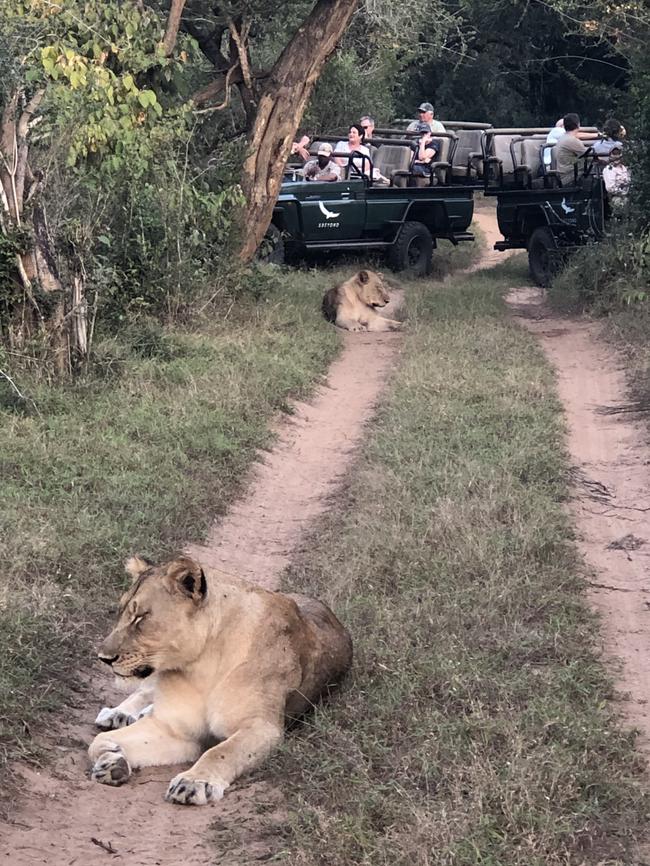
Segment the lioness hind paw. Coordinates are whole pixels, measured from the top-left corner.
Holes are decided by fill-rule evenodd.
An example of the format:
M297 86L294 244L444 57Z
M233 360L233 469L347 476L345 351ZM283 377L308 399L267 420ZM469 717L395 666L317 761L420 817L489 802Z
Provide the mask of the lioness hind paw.
M97 760L94 765L91 772L91 777L94 781L113 786L119 786L127 782L131 774L131 768L125 757L120 751L105 751Z
M204 805L211 801L215 801L221 799L227 786L224 784L195 779L179 774L171 782L165 796L165 800L172 803L187 805Z

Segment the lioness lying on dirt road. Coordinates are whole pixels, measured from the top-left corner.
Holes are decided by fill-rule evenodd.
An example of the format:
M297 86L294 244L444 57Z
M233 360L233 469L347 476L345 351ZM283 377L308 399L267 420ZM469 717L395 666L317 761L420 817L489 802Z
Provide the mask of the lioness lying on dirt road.
M338 327L352 331L381 331L396 330L402 327L402 322L382 317L375 311L374 307L384 307L390 300L389 291L382 274L371 271L361 270L348 280L324 294L322 310L327 321L335 323Z
M100 726L120 729L101 732L91 744L92 778L108 785L120 785L127 781L133 768L193 761L193 766L172 779L165 797L169 802L200 805L220 798L233 779L261 762L282 739L285 718L300 715L349 669L352 656L351 637L326 605L309 597L268 591L202 566L185 555L156 566L135 556L125 563L134 583L121 599L118 624L100 647L99 656L118 676L145 678L141 689L115 709L103 709L96 720ZM219 742L204 751L207 742Z

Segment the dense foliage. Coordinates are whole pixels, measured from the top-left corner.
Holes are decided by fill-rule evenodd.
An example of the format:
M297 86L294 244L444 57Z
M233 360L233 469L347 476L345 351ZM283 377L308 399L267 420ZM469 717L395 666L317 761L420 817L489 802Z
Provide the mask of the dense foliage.
M295 0L279 5L266 0L164 2L68 0L56 5L38 0L0 0L0 100L3 152L0 175L4 187L0 233L0 332L16 353L39 359L48 370L52 349L72 318L81 310L86 318L86 359L93 337L145 316L166 321L189 318L237 292L242 278L233 253L241 236L238 219L247 185L241 183L261 87L273 90L272 72L296 31L318 5L311 0ZM460 0L435 5L422 1L364 0L353 15L309 102L302 123L307 131L343 126L368 111L384 124L396 116L409 116L422 98L435 102L439 116L507 123L550 123L567 109L578 109L591 124L614 112L626 122L633 144L636 218L647 221L650 69L643 46L648 30L647 14L640 3L586 5L577 0L491 0L489 4ZM67 368L75 368L75 348L67 334ZM171 10L182 10L179 26L170 36ZM77 285L78 301L70 301L71 285Z

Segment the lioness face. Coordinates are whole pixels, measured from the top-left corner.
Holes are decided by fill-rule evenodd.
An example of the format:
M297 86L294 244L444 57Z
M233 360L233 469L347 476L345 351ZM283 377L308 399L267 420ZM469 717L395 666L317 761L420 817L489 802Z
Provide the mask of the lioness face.
M390 300L390 296L387 285L382 274L376 272L363 270L359 272L357 276L358 292L359 297L366 305L374 307L384 307Z
M180 557L158 567L139 557L133 557L126 562L127 571L133 579L133 585L120 599L118 621L113 630L100 647L98 655L120 677L134 676L144 678L155 671L172 670L185 666L199 656L207 636L207 623L197 615L203 606L207 593L206 577L199 565L187 557Z

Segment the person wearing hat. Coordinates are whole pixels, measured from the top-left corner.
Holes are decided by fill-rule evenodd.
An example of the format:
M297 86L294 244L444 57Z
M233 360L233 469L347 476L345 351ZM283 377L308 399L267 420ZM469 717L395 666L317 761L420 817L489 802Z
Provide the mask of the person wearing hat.
M327 182L332 182L341 180L341 168L331 158L333 148L331 144L327 142L322 142L318 149L316 158L312 158L305 164L304 171L305 180Z
M415 177L431 178L432 165L440 148L440 144L439 140L435 140L429 126L424 120L418 123L416 131L421 133L420 137L417 141L410 173Z
M417 132L419 123L427 123L431 132L445 133L445 126L439 121L434 119L434 108L432 104L428 102L422 102L417 109L418 115L418 120L411 122L407 128L406 132Z

